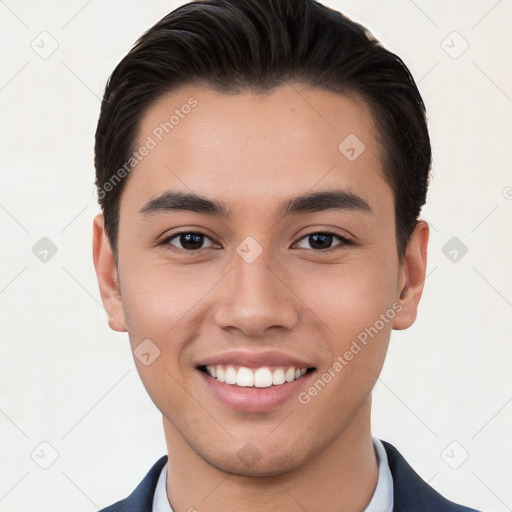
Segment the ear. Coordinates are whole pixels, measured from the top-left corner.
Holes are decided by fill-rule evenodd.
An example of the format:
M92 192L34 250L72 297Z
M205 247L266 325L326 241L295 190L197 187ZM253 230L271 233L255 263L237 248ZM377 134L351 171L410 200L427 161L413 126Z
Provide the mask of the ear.
M93 228L93 258L102 301L108 316L108 324L112 330L120 332L127 332L124 311L122 305L120 290L118 284L119 282L115 262L108 237L105 230L104 223L104 218L102 214L98 214L94 219Z
M406 249L406 252L400 269L398 285L399 295L396 299L401 306L401 308L395 316L392 326L397 330L405 329L411 326L415 321L417 314L417 308L423 291L427 265L427 254L429 234L429 226L425 221L419 220L412 234Z

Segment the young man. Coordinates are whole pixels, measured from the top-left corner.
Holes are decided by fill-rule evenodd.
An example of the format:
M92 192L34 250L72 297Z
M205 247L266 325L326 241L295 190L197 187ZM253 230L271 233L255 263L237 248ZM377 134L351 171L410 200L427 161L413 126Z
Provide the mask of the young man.
M370 427L371 393L383 364L392 329L406 329L414 322L425 279L428 225L418 217L426 196L431 154L423 101L406 66L360 26L339 13L310 0L215 0L193 2L176 9L145 33L112 74L106 89L96 136L96 184L103 213L94 220L94 260L103 302L113 330L128 332L141 380L162 415L168 454L160 459L130 496L105 511L262 511L470 511L445 499L419 478L393 446L372 436Z

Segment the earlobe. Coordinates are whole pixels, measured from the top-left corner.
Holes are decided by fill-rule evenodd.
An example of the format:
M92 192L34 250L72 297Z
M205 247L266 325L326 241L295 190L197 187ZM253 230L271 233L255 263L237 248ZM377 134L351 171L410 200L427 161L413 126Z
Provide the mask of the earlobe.
M400 276L398 286L400 291L397 300L401 307L400 311L395 317L393 323L393 329L399 330L408 328L413 324L416 318L418 305L423 291L427 265L427 254L429 234L429 226L425 221L419 220L410 238L400 270Z
M120 332L127 332L118 279L117 271L113 254L111 249L109 240L104 227L104 218L102 214L98 214L94 219L93 226L93 259L102 301L108 316L108 323L111 329Z

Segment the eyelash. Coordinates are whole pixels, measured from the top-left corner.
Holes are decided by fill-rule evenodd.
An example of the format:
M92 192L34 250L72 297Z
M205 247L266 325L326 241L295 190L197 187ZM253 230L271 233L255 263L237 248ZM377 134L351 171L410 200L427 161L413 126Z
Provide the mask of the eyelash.
M172 240L186 234L194 235L198 235L209 239L213 242L209 236L199 231L183 231L172 234L164 239L159 245L166 246L169 250L180 253L195 254L201 253L211 248L189 249L181 249L169 244ZM313 251L319 253L324 253L329 252L337 248L341 249L347 245L354 245L353 241L346 237L331 231L319 229L321 230L316 230L302 236L295 244L311 236L319 234L326 235L330 235L338 239L341 243L326 249L310 249Z

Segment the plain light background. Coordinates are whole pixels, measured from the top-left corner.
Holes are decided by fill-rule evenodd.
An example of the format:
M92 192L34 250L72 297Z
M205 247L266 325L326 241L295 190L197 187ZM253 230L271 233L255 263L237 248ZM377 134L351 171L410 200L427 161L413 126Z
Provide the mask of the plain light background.
M0 328L0 512L89 512L126 497L166 449L160 415L143 388L134 365L127 335L110 332L100 299L92 261L91 240L93 216L99 211L93 193L93 139L103 87L111 71L141 33L182 2L165 1L73 0L64 1L0 0L0 173ZM417 322L407 331L393 333L388 358L374 392L373 433L394 444L425 480L448 498L483 510L497 512L512 510L512 389L510 365L512 358L512 171L511 0L420 1L332 0L326 3L365 25L409 66L427 105L434 158L432 180L424 216L431 226L428 276ZM58 251L44 263L37 258L32 249L44 236L50 239Z

